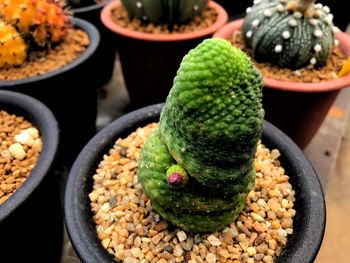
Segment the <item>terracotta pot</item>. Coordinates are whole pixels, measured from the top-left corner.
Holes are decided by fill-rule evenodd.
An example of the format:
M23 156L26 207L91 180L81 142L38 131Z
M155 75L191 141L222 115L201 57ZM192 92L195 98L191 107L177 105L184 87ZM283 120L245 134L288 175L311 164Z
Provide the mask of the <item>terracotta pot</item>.
M73 24L87 33L90 39L90 43L86 50L76 59L70 63L53 71L36 76L14 80L0 81L0 90L8 90L23 93L33 97L44 103L54 114L59 124L60 130L60 142L58 154L63 164L69 166L73 161L83 146L96 132L97 99L96 92L96 88L98 85L97 77L94 72L97 64L96 59L94 55L99 44L99 32L93 24L82 19L74 18Z
M218 13L218 19L213 25L205 29L191 33L175 34L154 34L137 32L122 27L116 24L112 19L111 9L122 8L121 1L117 0L106 5L101 12L101 19L103 24L110 30L115 33L124 79L129 95L132 107L134 108L164 101L171 87L178 68L183 57L191 49L198 45L204 39L212 36L212 34L227 22L228 16L225 10L219 5L214 2L210 2L209 6L215 8Z
M278 80L267 77L264 77L264 82L263 101L265 112L265 119L269 121L278 127L293 139L302 149L306 147L316 133L326 116L329 110L341 89L348 87L350 84L350 74L349 74L334 80L315 83L309 83L291 82ZM225 39L229 39L234 31L240 30L244 20L238 19L227 24L215 33L213 37L220 37ZM341 49L347 56L350 55L350 36L340 31L336 36L339 41L339 45Z
M46 262L59 263L61 254L63 238L63 220L62 209L59 190L54 173L55 159L59 141L59 129L55 118L52 113L46 106L35 99L29 96L15 92L0 90L0 110L4 110L10 114L15 114L23 117L34 125L40 132L43 143L42 150L38 160L34 168L25 181L10 198L0 205L0 232L1 262Z
M113 40L113 36L112 32L105 27L102 23L100 17L100 13L102 9L110 0L104 0L106 1L99 2L92 5L81 7L74 6L71 10L74 16L90 22L91 23L96 26L100 33L100 42L97 49L95 55L97 60L94 74L98 82L98 88L109 82L113 74L114 66L115 62L116 44Z
M159 117L163 104L156 104L128 113L110 124L93 137L78 156L70 172L66 186L64 203L65 219L68 233L73 246L78 256L82 262L100 262L111 263L115 262L112 255L104 249L98 237L92 217L89 195L93 186L93 176L100 162L118 138L124 138L137 129L150 123L159 121ZM283 250L281 255L277 258L276 262L310 263L314 261L322 242L325 230L326 216L325 201L321 185L312 166L299 148L282 132L268 122L264 122L262 142L271 149L277 148L281 153L280 160L288 175L296 193L296 199L295 203L296 215L293 219L293 234L288 237L287 245Z

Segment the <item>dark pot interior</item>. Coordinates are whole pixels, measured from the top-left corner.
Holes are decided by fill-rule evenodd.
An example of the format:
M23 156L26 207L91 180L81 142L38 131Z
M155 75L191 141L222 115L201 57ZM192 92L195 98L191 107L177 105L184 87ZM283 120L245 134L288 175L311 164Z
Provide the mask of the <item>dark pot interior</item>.
M115 39L112 33L102 23L100 17L100 13L102 8L110 1L106 0L99 3L83 7L73 7L71 11L75 17L88 21L96 26L96 27L100 33L100 43L96 51L95 57L98 61L97 63L98 67L95 67L95 77L97 78L99 86L97 87L101 87L108 82L111 78L113 73L115 60L116 46Z
M34 99L25 95L14 92L0 90L0 110L4 110L12 114L22 116L38 128L42 136L43 144L42 152L36 165L29 176L20 188L4 203L0 207L0 234L1 262L59 262L62 248L63 234L63 220L62 209L58 187L52 172L59 139L58 125L53 115L46 106Z
M35 98L44 103L54 114L59 124L60 130L60 137L59 154L62 162L69 165L74 160L81 149L91 137L95 134L96 130L95 126L97 111L97 105L96 88L98 85L95 70L97 63L94 55L99 44L99 33L95 26L88 22L74 17L73 22L76 27L85 31L88 35L90 40L90 44L82 55L72 62L54 71L40 75L40 76L8 81L0 81L0 90L8 90L15 91L26 94Z
M65 218L68 232L74 248L82 262L115 262L112 257L102 246L98 238L92 218L88 196L92 189L93 182L92 177L102 157L113 145L116 139L120 137L125 137L140 127L154 121L158 121L160 112L163 104L157 104L134 111L116 120L101 131L89 142L80 154L74 164L69 175L65 192ZM313 168L300 149L285 134L269 123L265 121L263 131L262 142L271 149L276 148L280 150L281 154L280 160L290 179L296 194L295 208L297 212L294 218L294 231L277 262L313 262L321 245L324 233L326 216L324 196L319 180Z

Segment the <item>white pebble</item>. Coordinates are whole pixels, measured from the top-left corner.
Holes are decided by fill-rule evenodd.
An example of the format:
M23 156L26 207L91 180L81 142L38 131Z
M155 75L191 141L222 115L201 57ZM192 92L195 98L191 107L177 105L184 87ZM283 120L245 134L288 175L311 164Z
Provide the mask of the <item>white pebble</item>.
M253 33L252 31L247 31L246 33L246 37L249 38L251 38Z
M183 231L179 231L177 234L177 236L180 242L181 242L187 239L187 236L185 232Z
M339 40L337 39L334 40L334 45L337 46L339 45Z
M37 138L37 140L36 138L32 146L32 149L38 151L36 152L41 152L42 148L42 142L41 138Z
M221 241L216 237L213 235L209 235L207 239L211 245L215 246L219 246L221 245Z
M290 37L291 36L289 31L283 31L282 33L282 37L285 39L289 39Z
M257 5L261 3L261 0L254 0L253 3L255 5Z
M252 27L254 28L259 26L260 22L258 19L254 19L252 22Z
M14 140L15 138L15 141L23 145L33 146L32 145L34 144L34 140L30 134L25 132L21 132L21 133L15 135Z
M278 53L282 52L282 45L276 45L275 48L275 52Z
M110 209L110 204L107 202L103 204L100 210L102 212L108 212Z
M268 9L264 10L264 16L267 17L271 17L272 15L272 11Z
M292 19L288 21L288 25L292 27L296 27L297 25L297 21L294 19Z
M316 29L313 33L314 36L318 38L323 36L323 32L321 30L317 29Z
M296 76L301 76L301 71L299 70L295 70L294 73Z
M321 51L322 49L321 45L320 44L316 44L314 47L315 52L317 53Z
M12 157L11 153L7 150L4 150L0 152L0 156L5 159L12 159Z
M198 5L194 5L193 9L196 11L200 8L199 7Z
M142 2L139 1L137 2L136 3L137 8L142 8Z
M35 139L39 138L39 133L38 129L37 129L33 127L26 129L21 132L23 132L27 133L31 135L33 139Z
M249 6L246 10L246 12L247 14L251 12L252 10L251 6L250 8Z
M8 150L9 150L10 154L15 158L19 160L23 160L26 156L26 154L25 150L24 150L22 145L19 143L15 143L11 145Z
M215 263L216 261L216 255L212 253L208 253L206 256L206 262L209 263Z

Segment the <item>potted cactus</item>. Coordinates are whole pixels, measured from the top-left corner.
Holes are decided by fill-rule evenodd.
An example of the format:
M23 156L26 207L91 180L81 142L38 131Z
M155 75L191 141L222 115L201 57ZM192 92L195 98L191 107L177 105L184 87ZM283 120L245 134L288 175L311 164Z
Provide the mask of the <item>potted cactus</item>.
M173 77L177 70L183 56L205 38L210 37L215 31L226 23L228 18L227 14L221 6L212 1L202 0L160 1L145 1L127 0L123 1L115 0L105 6L101 13L102 23L115 35L125 83L130 97L131 108L135 108L164 101L169 91L166 87L171 87Z
M267 122L263 123L262 92L262 77L246 55L227 41L219 39L208 39L189 52L183 59L165 104L154 105L137 110L118 119L99 132L85 147L75 162L69 175L65 192L65 216L68 233L81 262L150 262L214 262L232 260L247 262L259 261L270 262L313 262L321 244L325 225L325 209L322 188L312 167L298 147L284 134ZM277 156L277 150L271 152L267 149L277 148L283 157L279 160L264 160L264 156ZM262 213L262 207L270 207Z
M333 17L328 7L313 1L292 0L284 1L277 0L269 1L256 1L253 6L247 9L247 13L244 19L233 21L217 32L214 36L229 39L237 32L242 36L242 47L257 63L258 67L263 70L265 87L264 96L264 106L266 113L266 118L287 133L302 148L306 147L318 129L338 94L341 89L347 87L350 83L350 75L337 77L338 72L350 53L349 36L342 32L338 32L332 22ZM283 78L287 72L293 79ZM337 63L330 59L339 57ZM324 76L324 72L328 72L328 77ZM296 101L299 107L294 107ZM340 52L337 46L339 42Z
M99 87L104 85L111 79L113 72L115 61L116 44L113 40L113 36L112 32L105 27L102 23L100 17L100 13L102 9L109 1L107 0L100 1L90 0L66 0L65 2L74 16L82 19L88 21L96 26L100 33L100 43L96 52L96 57L99 61L98 63L99 67L96 68L95 75L98 76L98 79L101 83Z
M59 190L54 176L55 160L59 138L59 131L57 123L52 113L44 104L29 96L12 91L0 90L0 131L1 135L0 160L0 227L1 237L0 241L2 262L59 262L62 250L63 232L63 216ZM10 197L4 202L4 196ZM16 183L16 189L13 188Z
M61 131L61 140L60 149L67 151L60 156L67 163L73 160L83 144L95 133L95 120L97 108L96 91L97 82L92 65L94 64L96 58L94 54L99 44L99 33L93 25L86 21L69 16L65 10L55 1L40 0L36 1L26 0L0 0L0 15L1 19L0 28L1 43L0 48L0 89L16 91L32 96L46 104L53 112L59 123Z

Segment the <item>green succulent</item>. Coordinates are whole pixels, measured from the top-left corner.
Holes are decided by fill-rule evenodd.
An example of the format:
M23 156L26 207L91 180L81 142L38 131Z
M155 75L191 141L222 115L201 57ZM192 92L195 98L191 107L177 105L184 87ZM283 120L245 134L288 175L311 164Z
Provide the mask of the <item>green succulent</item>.
M137 18L146 23L151 22L157 24L166 24L170 30L172 29L175 24L182 24L192 19L196 16L201 14L207 5L208 0L121 0L122 3L128 14L131 19Z
M323 66L331 53L335 39L335 28L332 21L333 17L328 7L319 3L315 4L313 0L255 0L253 6L247 9L247 13L245 17L242 29L246 47L251 48L254 59L259 62L268 62L279 67L295 69L311 65L317 67Z
M245 205L245 198L254 185L255 181L255 171L253 164L257 143L261 135L264 112L262 106L262 77L249 59L245 54L225 40L216 38L205 40L185 56L180 66L160 117L160 126L147 140L141 152L139 164L138 175L146 195L150 198L155 209L166 219L176 225L188 231L200 232L213 231L223 228L237 217Z

